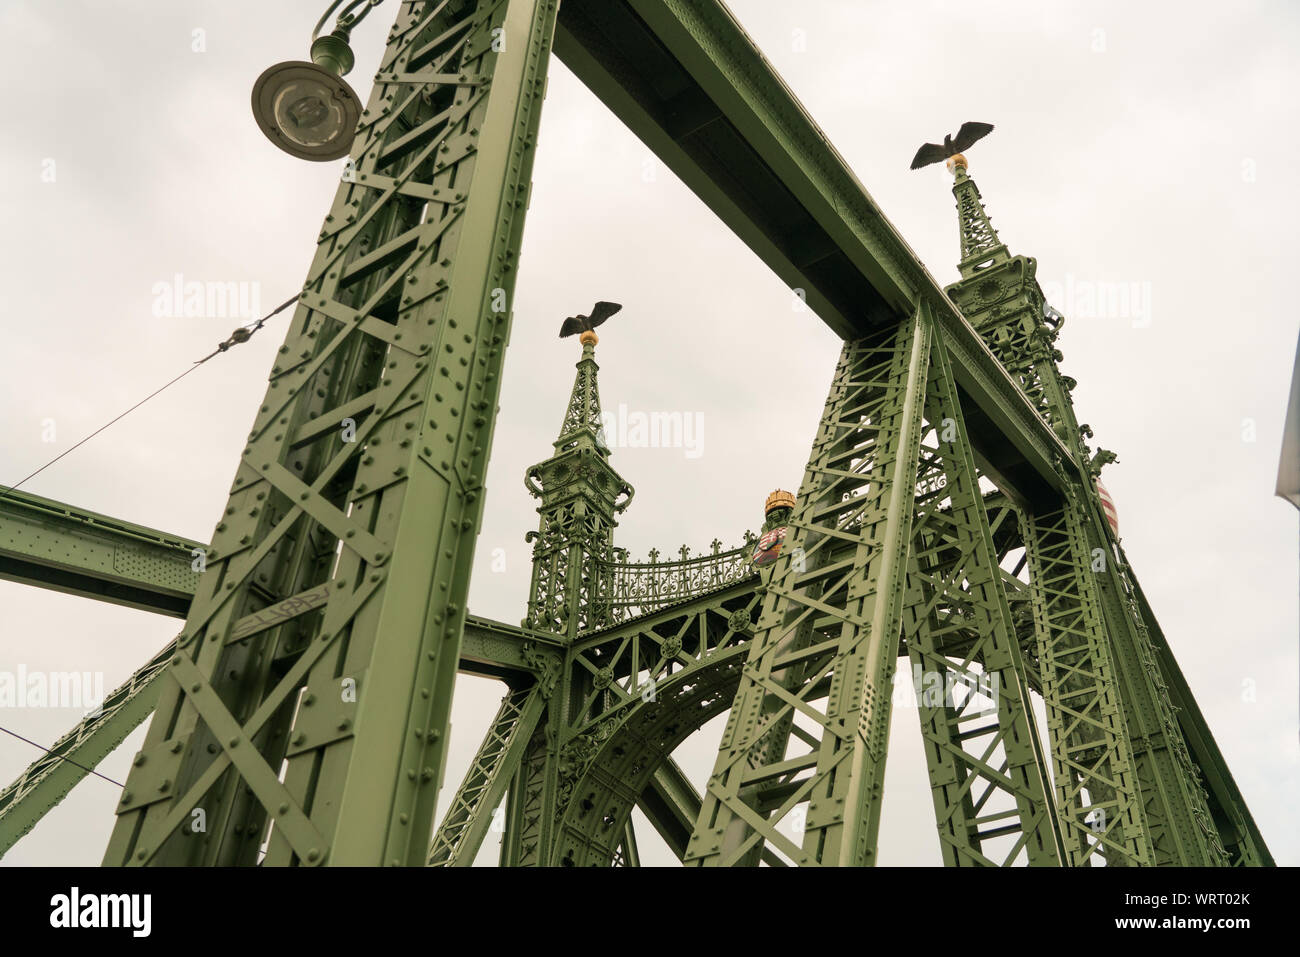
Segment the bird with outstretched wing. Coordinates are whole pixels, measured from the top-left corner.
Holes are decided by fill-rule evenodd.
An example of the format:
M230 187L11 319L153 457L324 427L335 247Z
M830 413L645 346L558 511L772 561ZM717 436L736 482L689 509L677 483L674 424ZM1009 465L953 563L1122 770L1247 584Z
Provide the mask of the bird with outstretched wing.
M979 122L964 122L955 137L946 134L942 145L926 143L921 146L912 161L910 168L914 170L934 163L943 161L967 149L994 129L993 125Z
M587 331L594 331L594 327L600 325L622 308L621 304L603 301L597 301L588 316L580 315L566 318L562 324L559 336L563 338Z

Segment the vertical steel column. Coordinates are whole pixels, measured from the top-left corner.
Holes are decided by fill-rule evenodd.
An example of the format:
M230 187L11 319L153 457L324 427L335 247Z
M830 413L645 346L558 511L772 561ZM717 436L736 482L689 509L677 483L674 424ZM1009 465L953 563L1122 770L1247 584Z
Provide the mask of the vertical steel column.
M1024 665L1005 593L965 421L940 333L936 333L925 404L926 428L920 446L904 634L910 663L921 676L917 700L943 856L948 866L1060 865L1062 856L1055 810L1050 799L1046 762L1034 726ZM943 698L931 702L937 684ZM992 703L989 714L976 704Z
M556 9L556 0L433 0L403 3L294 319L237 472L228 509L220 524L148 738L131 773L105 863L255 863L264 849L266 864L424 864L446 749L446 732L510 315L509 310ZM249 625L248 614L293 595L303 611L289 624Z
M861 864L873 861L888 732L890 687L898 653L901 608L931 329L927 318L918 315L896 327L844 345L785 543L776 567L685 862L726 866L742 860L762 841L797 864ZM796 711L792 732L805 751L784 761L760 746L770 730ZM777 828L798 806L805 809L802 848ZM805 621L811 623L817 635L807 647L791 648L791 639ZM794 692L782 680L790 667L805 668L807 677Z

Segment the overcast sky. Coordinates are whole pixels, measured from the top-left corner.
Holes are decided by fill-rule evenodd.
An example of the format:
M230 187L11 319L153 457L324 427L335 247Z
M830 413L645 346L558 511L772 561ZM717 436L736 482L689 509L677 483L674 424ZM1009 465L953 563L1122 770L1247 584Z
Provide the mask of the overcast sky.
M732 0L731 9L940 283L955 281L958 246L950 177L941 166L908 171L914 149L973 119L998 127L968 155L994 224L1012 251L1037 257L1040 279L1067 320L1060 341L1080 417L1120 459L1103 474L1117 505L1124 546L1227 761L1278 863L1300 864L1294 808L1300 786L1297 734L1297 511L1272 495L1298 327L1290 278L1300 251L1294 222L1300 15L1290 3L971 3ZM306 58L309 32L326 3L0 1L0 83L8 112L0 145L0 317L0 485L18 480L205 355L242 320L155 316L155 285L185 280L251 283L266 310L299 290L343 165L299 162L269 146L250 118L249 89L271 62ZM617 449L612 462L638 491L616 537L635 554L738 543L774 487L797 489L840 344L814 315L792 309L790 292L557 61L552 61L470 606L474 613L517 624L525 612L529 551L523 536L538 521L521 476L550 452L568 398L578 346L555 338L558 322L604 297L625 307L600 333L601 395L607 410L684 412L704 423L698 456L682 448ZM209 540L286 323L283 315L250 343L222 356L26 485L28 491L195 539ZM100 671L114 688L180 630L178 621L0 581L0 670ZM894 713L879 860L889 865L939 862L914 709ZM102 858L119 789L90 777L5 857L4 864L97 864ZM489 680L461 680L443 803L450 798L504 689ZM356 31L353 85L365 100L396 3L384 4ZM0 725L49 745L80 717L64 709L0 709ZM699 787L708 778L721 720L688 741L676 756ZM0 734L0 780L15 778L40 752ZM143 727L100 766L106 776L123 781ZM672 860L648 826L637 831L647 862ZM1107 288L1132 290L1127 307L1100 309L1091 298ZM505 571L490 568L496 548L505 549Z

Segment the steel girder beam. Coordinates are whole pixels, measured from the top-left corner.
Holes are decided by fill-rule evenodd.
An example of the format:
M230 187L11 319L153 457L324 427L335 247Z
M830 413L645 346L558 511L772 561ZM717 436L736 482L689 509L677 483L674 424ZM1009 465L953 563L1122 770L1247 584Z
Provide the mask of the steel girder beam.
M1103 618L1109 654L1120 689L1120 701L1151 851L1151 862L1158 866L1224 866L1230 862L1210 813L1206 794L1180 728L1145 625L1112 546L1108 527L1094 495L1085 504L1083 527L1084 546L1098 562L1095 584Z
M176 650L173 642L105 698L101 706L89 715L24 771L21 776L0 792L0 858L21 838L133 730L153 712L158 696L158 677Z
M194 550L208 551L206 544L23 492L0 493L0 578L167 615L186 617L201 575L191 569ZM538 667L525 660L527 644L560 647L556 636L468 614L465 621L459 666L460 673L499 679L516 684L531 677ZM310 610L310 599L292 598L261 609L233 630L250 629L275 619L286 620Z
M553 636L473 615L466 615L459 656L459 673L481 677L497 678L514 687L558 669L563 649L562 643Z
M962 316L724 5L716 0L566 0L560 12L554 51L577 76L782 279L802 293L811 307L842 338L854 340L877 328L905 321L924 300L942 328L981 470L1024 503L1062 487L1056 461L1073 462L1073 454L1045 422Z
M30 532L10 506L18 493L0 498L0 537L13 548L37 540L45 543L39 551L58 563L33 563L25 583L166 614L173 610L172 598L180 590L168 583L175 576L165 557L173 545L163 544L161 557L108 564L103 556L120 555L139 539L135 533L144 528L29 494L21 497L38 503L41 521L27 541L21 540ZM82 721L0 793L0 856L22 837L136 727L153 712L159 690L155 680L177 647L173 641L106 698L102 707ZM554 637L468 614L461 646L460 673L497 678L513 683L532 680L542 665L557 667L559 644ZM173 544L187 561L192 548L202 548L201 544L157 531L156 541ZM116 587L121 579L114 572L130 572L130 601ZM75 569L76 587L56 587L67 581L63 569ZM193 594L186 593L182 615Z
M730 866L764 842L798 865L861 865L874 859L890 712L889 700L897 654L926 374L933 329L917 315L900 327L844 344L781 555L777 560L697 824L688 848L687 863ZM754 754L754 746L794 710L805 722L797 756L776 762ZM803 622L811 622L818 632L810 647L795 649L790 646ZM792 694L782 680L793 666L804 672L802 687ZM771 786L760 797L758 785L780 783L785 801L770 807ZM832 562L829 547L840 542L854 549L848 557ZM777 828L788 817L803 841L799 845ZM791 815L800 805L807 808L802 823Z
M673 759L669 757L659 762L649 782L640 795L636 803L658 833L679 860L684 858L687 845L701 806L701 797Z
M0 578L135 608L181 617L187 613L200 574L192 568L197 554L207 548L204 544L20 491L0 492Z
M471 866L489 826L492 816L506 793L507 787L519 768L524 750L544 711L545 701L551 689L536 683L529 687L510 691L505 697L431 844L428 861L429 866Z
M701 797L673 759L668 757L659 762L650 781L643 790L636 803L655 829L679 860L684 859L688 843L702 805ZM785 862L765 847L761 859L773 866L785 866Z

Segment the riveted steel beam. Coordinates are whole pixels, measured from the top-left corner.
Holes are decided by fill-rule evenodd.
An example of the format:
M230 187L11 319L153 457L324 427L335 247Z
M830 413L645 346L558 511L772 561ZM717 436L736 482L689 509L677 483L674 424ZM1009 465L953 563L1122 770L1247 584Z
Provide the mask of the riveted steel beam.
M207 551L206 544L26 492L0 493L0 578L167 615L186 616L201 574L192 569L196 551ZM465 618L459 672L517 683L531 678L538 669L527 660L526 649L530 641L540 648L562 644L555 636L469 614ZM231 630L242 637L311 610L309 596L294 596L259 610Z
M0 492L0 578L135 608L183 617L188 610L199 576L193 565L205 544L20 491Z
M655 770L651 779L637 800L637 804L656 831L678 858L682 859L701 805L701 798L675 761L666 757Z
M152 799L124 806L104 861L122 864L254 864L282 864L424 864L447 745L447 729L505 348L518 252L556 9L555 0L402 3L352 153L352 172L341 185L243 456L180 642L145 751L179 745L181 757L168 793L148 792L149 771L133 770ZM280 600L315 594L324 602L282 624L234 635L236 625ZM197 837L187 823L198 806L206 811L208 827Z
M1048 398L1012 377L945 295L720 0L494 0L410 0L402 4L341 186L210 547L21 496L0 503L0 576L186 617L182 635L0 799L0 840L75 784L74 754L97 760L159 701L156 721L129 779L105 861L114 864L423 864L445 757L455 671L503 677L512 688L434 850L441 860L468 860L507 781L514 779L503 862L514 864L640 863L629 812L639 797L681 845L681 814L696 818L684 855L692 863L860 864L874 860L896 651L957 677L998 674L1003 688L995 722L971 729L953 699L921 711L941 836L949 863L997 863L988 848L1012 842L1002 861L1061 862L1025 690L1036 678L1071 724L1056 744L1111 756L1057 754L1077 764L1060 779L1078 840L1087 808L1131 809L1108 835L1107 863L1145 863L1132 838L1146 819L1155 863L1262 863L1269 857L1199 714L1177 718L1175 700L1193 701L1127 568L1111 566L1097 584L1100 606L1083 641L1073 630L1082 599L1043 605L1067 549L1112 553L1099 513L1033 558L1038 579L1028 590L997 565L1003 548L977 482L991 477L1024 516L1051 515L1077 476L1092 480L1055 379ZM614 598L586 593L575 563L548 565L530 596L564 592L565 614L544 616L553 636L469 618L464 609L510 316L495 304L511 297L552 34L556 52L846 343L780 564L762 575L613 626ZM707 794L698 799L666 757L686 735L735 702ZM1038 642L1038 664L1023 661L1009 598L1034 593L1036 623L1065 639ZM1081 658L1114 668L1089 705L1060 704L1077 690ZM612 525L570 550L583 569L612 566ZM960 448L927 443L937 417L952 410ZM207 570L178 587L185 546ZM776 830L798 807L800 840ZM188 827L197 808L210 826Z
M656 0L565 0L560 15L554 51L699 197L843 339L856 339L875 328L904 321L924 299L941 328L975 441L973 451L982 471L1023 502L1041 498L1062 486L1055 459L1072 462L1074 453L1055 435L1000 365L724 5L716 0L663 3Z
M158 676L174 653L175 645L171 643L104 699L101 705L27 768L21 776L0 792L0 857L25 834L132 731L152 713L158 697Z
M545 709L546 688L538 683L529 687L511 691L505 697L432 842L429 854L428 866L470 866L491 823L492 816L505 794L507 787L519 768L525 748Z
M1139 798L1134 763L1120 705L1121 692L1110 653L1082 525L1082 497L1074 492L1055 510L1026 515L1025 531L1044 705L1047 714L1058 809L1065 846L1073 866L1089 866L1094 855L1104 858L1109 867L1153 864L1154 851Z
M905 324L844 344L783 547L771 579L702 808L687 854L687 863L727 867L748 858L752 849L765 843L791 863L802 865L860 865L873 862L890 717L890 692L897 655L928 360L933 336L927 316L920 312ZM775 725L793 714L804 723L796 754L784 759L755 747ZM807 655L792 646L802 623L810 621L816 633ZM852 561L832 561L831 546L853 547ZM778 826L789 817L803 841L795 843ZM785 679L793 666L801 673L797 688L787 688ZM789 795L773 807L771 781ZM811 764L791 764L791 758L806 758Z
M918 689L917 700L943 857L949 866L1058 865L1063 858L1056 811L1050 799L1046 767L1029 702L1028 680L999 564L999 554L970 447L969 431L945 352L937 341L929 371L925 405L926 433L920 446L903 633ZM941 640L953 623L941 613L955 608L971 639L959 658Z

